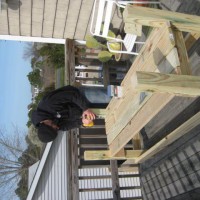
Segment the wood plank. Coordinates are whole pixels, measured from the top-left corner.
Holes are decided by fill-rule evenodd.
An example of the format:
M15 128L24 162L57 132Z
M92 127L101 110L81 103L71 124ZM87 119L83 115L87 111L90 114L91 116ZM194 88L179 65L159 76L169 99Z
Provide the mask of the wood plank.
M115 115L118 116L118 117L115 124L111 125L112 127L111 126L110 130L106 130L107 134L107 138L108 144L111 144L115 139L118 135L123 129L130 121L133 117L146 103L150 98L152 94L150 94L144 98L144 99L141 103L141 100L140 93L138 93L134 92L130 90L129 89L130 93L126 95L126 97L118 109L117 111L116 109Z
M198 76L180 75L168 74L164 74L152 72L139 72L139 71L134 74L136 75L132 77L132 81L131 83L133 87L134 87L136 91L160 92L163 93L163 92L170 93L178 95L187 96L199 96L200 94L200 77Z
M169 37L169 35L173 35L173 33L171 29L167 23L162 29L155 29L151 34L142 48L140 52L140 55L136 57L136 59L129 70L128 74L125 77L121 84L124 88L125 92L128 91L129 84L129 80L131 79L132 74L136 71L156 71L156 70L160 71L165 70L161 68L163 67L158 67L159 63L163 60L164 57L168 55L170 51L174 48L175 44L173 37ZM114 98L113 97L111 101L106 109L107 112L106 117L106 122L111 119L111 125L116 121L112 119L108 117L111 116L115 117L114 114L116 110L118 110L119 107L121 103L124 99L123 98L119 99ZM106 125L106 129L109 129L109 126Z
M181 32L177 30L178 31L174 31L175 40L178 53L179 57L180 65L178 68L180 69L180 73L178 69L178 72L179 74L186 75L191 75L191 69L188 56L187 51L185 44L185 41L183 37L182 32Z
M95 150L93 151L85 151L84 154L84 159L87 160L114 160L118 159L119 160L134 159L141 155L144 151L142 150L125 150L125 155L119 156L112 156L110 155L110 151L108 150Z
M165 94L164 96L160 94L155 94L146 102L142 110L141 108L131 121L127 125L110 144L109 146L111 153L111 155L116 155L114 154L123 147L134 135L138 132L160 111L167 103L171 101L174 96L169 94ZM130 71L134 71L135 68L137 71L141 71L143 69L138 69L136 68L140 66L138 65L137 67L137 59L136 59L131 68L129 71L128 75L125 77L124 81L128 80L132 74L131 75ZM171 31L170 31L168 36L171 40L171 43L175 37ZM149 69L143 71L156 71L160 70L159 68L157 69ZM170 74L171 69L166 68L165 72ZM155 102L153 103L153 101L151 104L151 98L155 98ZM157 58L158 61L162 61L162 59ZM146 47L146 43L143 47L144 48ZM157 53L161 55L163 54L161 53ZM154 58L155 56L155 51L154 53ZM154 103L156 102L158 103L156 104ZM138 58L139 57L141 56L136 57ZM151 112L148 111L151 110ZM155 34L154 37L156 36Z
M151 35L143 48L140 54L136 59L128 73L122 83L125 89L125 95L122 99L113 100L107 109L106 122L106 131L108 135L108 143L110 144L122 130L129 122L133 117L140 109L142 106L141 104L140 93L135 93L130 83L132 76L136 70L141 71L141 70L148 71L153 71L157 70L157 64L162 61L163 58L169 54L174 47L175 43L168 35L172 34L170 27L166 26L162 30L158 29ZM146 97L143 103L144 104L150 97ZM155 60L156 55L158 51L161 52ZM130 110L135 110L131 113ZM110 121L115 123L109 123Z
M124 171L128 172L132 171L133 172L137 171L138 173L138 167L133 167L134 161L134 160L127 159L119 168L120 171L124 170L122 171L126 172ZM141 150L141 142L140 133L139 133L135 135L132 140L133 148L133 150Z
M111 150L111 155L113 156L131 140L134 135L138 133L157 113L175 96L171 94L153 94L152 96L146 103L136 114L129 122L127 126L118 134L117 138L115 138L109 146L110 152Z
M135 163L140 163L146 160L154 155L176 140L184 135L190 131L198 125L199 125L200 117L200 112L197 113L197 114L192 117L187 121L183 124L168 135L157 143L152 147L145 152L135 160L137 162Z
M133 34L138 36L142 36L142 26L138 24L126 23L125 22L124 30L126 33Z
M141 148L141 141L140 132L138 133L133 137L132 141L133 145L133 149L136 150L140 150Z
M123 148L114 156L119 157L125 157L125 149Z
M176 67L180 66L180 61L178 56L178 52L177 48L173 48L170 53L166 56L166 60L170 63L173 68L178 68ZM162 72L160 71L160 73L164 73Z
M75 59L74 55L75 55L74 45L74 41L69 39L66 39L65 48L65 83L68 84L73 85L75 82Z
M157 9L144 7L140 7L132 5L127 5L123 13L125 23L140 24L140 25L156 27L161 27L166 21L170 21L175 28L181 31L187 32L191 32L200 33L200 18L199 16L186 14Z

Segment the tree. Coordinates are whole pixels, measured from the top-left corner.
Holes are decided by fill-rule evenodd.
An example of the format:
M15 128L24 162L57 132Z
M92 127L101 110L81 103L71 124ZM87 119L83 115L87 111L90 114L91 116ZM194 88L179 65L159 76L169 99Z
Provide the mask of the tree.
M64 67L65 63L65 56L64 49L64 45L60 44L47 44L42 47L41 47L39 51L41 56L47 56L49 61L54 64L55 67L57 68Z
M36 69L34 70L27 75L29 81L32 86L34 86L39 87L37 86L41 87L41 83L40 70L38 69Z
M31 141L31 143L38 147L42 149L43 145L43 143L39 140L37 135L37 131L33 124L31 124L29 128L28 134L26 138L28 144L29 141Z
M20 196L23 194L27 194L28 190L28 168L33 164L38 161L41 155L41 149L37 148L34 144L27 144L25 138L25 132L21 131L17 127L13 127L13 133L8 135L6 130L0 129L0 190L1 196L3 196L7 199L13 199L15 193L14 189L18 184L18 189L16 190L16 194L19 195L20 199L25 199L25 196Z
M37 49L38 43L26 43L26 45L24 49L24 53L23 58L26 60L35 58L33 59L36 60L40 57L40 56L38 48Z

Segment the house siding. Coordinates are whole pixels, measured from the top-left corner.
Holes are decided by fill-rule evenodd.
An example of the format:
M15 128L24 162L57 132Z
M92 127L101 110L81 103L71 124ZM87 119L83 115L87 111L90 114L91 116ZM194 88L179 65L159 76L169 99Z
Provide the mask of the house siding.
M41 175L38 183L33 197L32 200L66 200L67 198L67 167L66 162L67 164L67 159L66 136L67 134L63 132L60 132L57 138L53 143L51 147L50 151L45 164Z

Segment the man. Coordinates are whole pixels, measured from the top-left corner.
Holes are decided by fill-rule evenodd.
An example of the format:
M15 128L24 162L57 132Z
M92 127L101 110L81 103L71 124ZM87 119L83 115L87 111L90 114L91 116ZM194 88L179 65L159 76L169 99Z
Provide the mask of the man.
M67 130L79 127L83 124L90 124L95 118L95 114L88 109L89 105L89 102L82 92L76 88L72 86L65 86L51 92L45 96L43 98L38 105L37 109L32 112L31 122L32 122L38 130L38 136L41 141L46 143L51 141L55 139L57 135L57 130Z

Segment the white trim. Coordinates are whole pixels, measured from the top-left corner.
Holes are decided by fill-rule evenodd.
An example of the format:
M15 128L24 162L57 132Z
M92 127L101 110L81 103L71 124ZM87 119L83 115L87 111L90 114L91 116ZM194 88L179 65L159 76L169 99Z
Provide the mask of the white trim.
M46 43L50 43L65 44L65 39L50 38L36 37L21 36L5 35L0 35L0 40L13 40L27 42L35 42Z
M90 86L95 87L93 86L98 87L104 87L104 85L100 84L89 84L85 83L87 84L82 84L82 86Z
M86 45L86 41L84 40L75 40L75 44L78 45Z
M49 142L51 143L47 143L47 144L44 151L43 155L41 159L38 167L36 171L36 173L34 177L33 181L30 188L28 192L28 196L27 196L26 200L32 200L32 198L34 194L36 188L41 174L45 163L51 147L53 142Z

